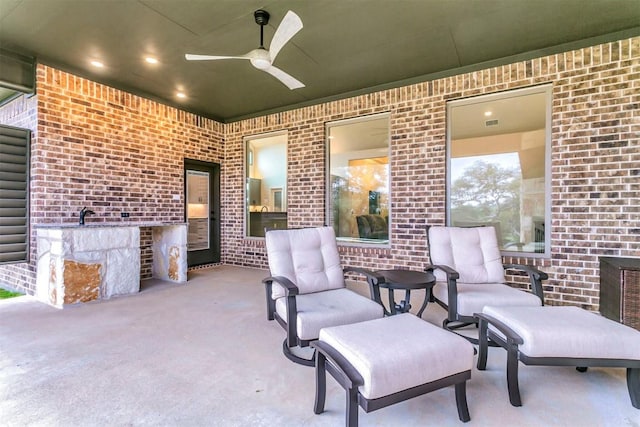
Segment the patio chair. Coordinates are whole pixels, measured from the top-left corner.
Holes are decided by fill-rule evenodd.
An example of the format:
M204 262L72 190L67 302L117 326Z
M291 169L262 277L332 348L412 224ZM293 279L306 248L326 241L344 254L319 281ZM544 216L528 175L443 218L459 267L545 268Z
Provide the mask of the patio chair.
M303 347L308 347L310 342L317 340L321 329L330 326L339 326L383 317L384 311L380 302L378 283L384 282L383 278L365 269L347 267L343 269L341 265L334 231L332 227L279 230L270 230L266 232L265 239L270 273L270 277L263 279L266 289L267 312L268 320L276 320L288 333L283 345L283 351L286 357L294 362L313 367L315 353L310 349L311 354L304 354ZM367 275L372 300L346 288L344 275L349 272Z
M425 270L433 271L436 277L436 284L433 288L432 293L434 300L447 310L447 317L443 322L443 327L450 330L478 323L473 313L480 313L485 305L498 306L540 306L544 304L542 281L548 278L547 274L531 266L514 264L503 264L494 227L490 226L463 228L465 227L428 226L427 232L431 264ZM505 270L518 270L528 275L532 293L511 287L505 283Z

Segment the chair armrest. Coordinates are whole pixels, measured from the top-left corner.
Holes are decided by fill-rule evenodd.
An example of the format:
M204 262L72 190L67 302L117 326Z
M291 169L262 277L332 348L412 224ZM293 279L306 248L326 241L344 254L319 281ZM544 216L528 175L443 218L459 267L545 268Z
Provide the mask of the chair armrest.
M534 276L537 280L548 280L548 275L544 272L532 266L519 264L503 264L504 269L513 269L522 271L527 272L530 276Z
M441 270L446 274L447 282L447 291L448 297L447 308L448 314L447 319L450 321L454 321L458 320L457 305L457 281L459 278L459 273L452 268L446 265L434 265L433 264L425 266L425 271L432 272L437 269Z
M275 319L275 302L272 296L273 281L279 284L285 289L285 296L290 297L294 299L293 303L295 304L295 297L299 292L298 287L285 277L281 276L271 276L263 279L262 282L265 286L267 309L267 319L271 321Z
M343 269L343 273L355 273L360 274L365 276L370 289L370 298L377 303L383 306L380 294L380 284L385 282L384 277L377 273L373 271L367 269L355 267L350 267L348 266Z
M275 315L275 302L272 297L272 285L274 281L279 284L284 288L286 301L287 311L286 327L287 333L287 339L286 343L290 348L298 344L297 331L297 308L296 297L299 293L299 288L284 276L271 276L262 280L266 287L266 292L268 316L268 320L273 320Z
M457 271L450 267L446 265L428 265L423 269L426 271L432 272L437 269L442 270L446 275L448 280L451 279L456 280L459 278L459 274Z
M357 273L365 276L369 281L370 279L378 284L386 282L383 276L373 271L364 268L352 267L346 266L343 270L344 273Z
M290 295L298 295L299 291L298 287L294 284L287 278L283 276L271 276L261 280L266 286L271 287L271 282L275 282L281 285L285 290L285 295L289 296Z
M542 286L542 280L548 280L548 275L540 270L532 266L527 265L515 264L504 264L503 266L505 270L510 269L522 271L527 273L529 277L531 288L533 293L540 298L543 305L544 305L544 294Z

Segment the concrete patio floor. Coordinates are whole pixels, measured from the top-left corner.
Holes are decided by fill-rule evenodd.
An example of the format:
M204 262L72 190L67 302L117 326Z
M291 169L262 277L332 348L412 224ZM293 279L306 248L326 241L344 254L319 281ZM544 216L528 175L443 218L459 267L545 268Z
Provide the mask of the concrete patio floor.
M139 294L71 307L59 311L25 296L0 302L0 426L343 426L345 402L344 391L330 378L325 414L313 414L314 369L293 364L280 352L285 333L277 323L266 321L263 285L264 270L222 266L191 272L186 286L147 281ZM509 405L505 374L505 351L491 347L486 371L473 370L467 393L472 426L640 426L640 410L633 408L629 400L624 369L592 368L581 374L573 368L520 366L520 387L524 406L517 408ZM360 410L360 426L463 426L457 417L453 386L368 414ZM431 303L422 317L439 325L445 311Z

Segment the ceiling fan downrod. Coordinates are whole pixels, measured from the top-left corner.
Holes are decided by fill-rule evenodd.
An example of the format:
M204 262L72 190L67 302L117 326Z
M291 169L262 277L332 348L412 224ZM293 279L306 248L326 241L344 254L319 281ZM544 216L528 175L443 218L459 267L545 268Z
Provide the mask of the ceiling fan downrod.
M260 9L254 12L255 23L256 22L259 26L260 24L260 48L264 49L263 36L263 27L268 24L268 23L270 16L268 12L264 10Z

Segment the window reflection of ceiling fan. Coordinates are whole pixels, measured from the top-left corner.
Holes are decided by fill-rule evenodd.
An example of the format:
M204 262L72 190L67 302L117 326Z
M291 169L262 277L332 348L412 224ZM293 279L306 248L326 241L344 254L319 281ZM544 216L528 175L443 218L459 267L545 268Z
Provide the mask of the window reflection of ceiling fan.
M237 56L217 56L185 54L186 60L209 60L232 59L244 59L249 60L254 67L260 70L268 73L275 77L292 90L305 87L303 83L276 67L272 65L277 55L284 45L299 31L303 28L303 24L298 15L289 10L275 32L268 51L263 44L263 27L268 24L270 14L264 10L256 10L254 13L255 21L260 27L260 46L243 55Z

